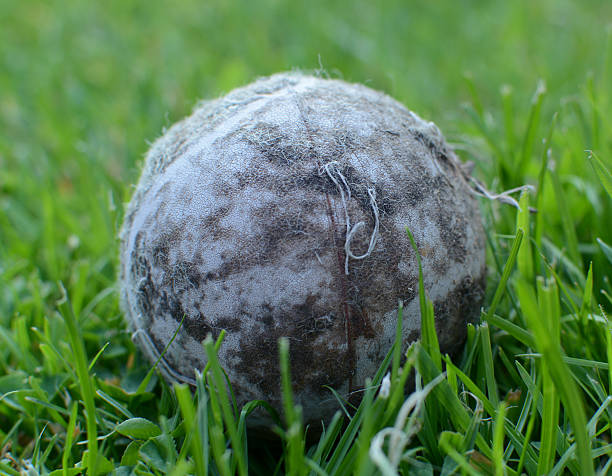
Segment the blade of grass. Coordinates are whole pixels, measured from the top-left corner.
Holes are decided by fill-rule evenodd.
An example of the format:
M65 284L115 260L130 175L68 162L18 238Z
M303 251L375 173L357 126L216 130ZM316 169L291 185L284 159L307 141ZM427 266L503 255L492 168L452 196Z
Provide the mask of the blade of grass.
M483 410L483 406L481 402L477 399L475 409L474 409L470 424L463 436L461 449L464 451L472 450L476 442L476 436L479 430L480 425L482 421Z
M539 80L536 90L532 99L531 106L522 144L521 152L515 168L515 178L520 182L520 178L524 172L531 156L535 139L539 126L541 109L544 97L546 93L546 86L543 80Z
M7 464L6 464L2 461L0 461L0 470L2 470L6 475L15 476L20 476L24 473L22 473L12 468Z
M124 416L129 419L136 417L127 409L127 408L102 390L98 389L96 392L96 395Z
M542 372L542 384L543 406L540 436L540 450L538 460L538 474L547 474L551 470L554 463L557 439L556 430L559 413L559 402L555 387L549 372L543 361L541 366Z
M285 437L287 444L286 466L288 475L298 475L305 474L306 466L304 460L304 453L305 443L302 430L302 418L301 407L294 404L291 382L289 351L289 340L285 337L279 339L278 345L281 374L281 384L286 425Z
M353 443L363 421L364 415L364 408L360 405L350 421L324 469L329 474L338 474L338 470L353 444ZM393 354L393 349L390 349L380 366L372 382L372 386L379 386L391 362Z
M587 156L592 166L602 185L606 191L609 197L612 198L612 174L599 157L592 151L586 151L588 152Z
M88 363L84 345L80 330L78 326L78 320L74 313L66 290L60 281L59 286L62 297L58 304L59 309L67 328L70 342L74 355L74 362L79 380L79 385L84 403L85 407L86 424L88 441L88 465L87 470L88 474L96 475L98 462L97 424L95 415L94 386L88 370Z
M469 392L471 392L482 404L484 409L491 417L495 417L496 413L495 407L493 406L484 393L468 376L455 366L452 363L449 358L445 358L446 367L453 366L453 370L464 384ZM507 422L506 427L506 431L513 445L517 448L522 448L526 453L525 455L528 468L534 472L537 462L535 452L524 441L521 437L520 433L513 427L511 423ZM487 454L488 448L485 446L481 448L482 453L491 458L490 450ZM456 425L461 430L461 424L458 420ZM448 406L451 405L447 400L444 404ZM482 444L483 440L477 440Z
M408 348L405 357L405 362L400 375L396 382L392 386L391 392L383 421L385 424L389 421L400 404L401 400L403 399L407 381L415 362L414 347L412 346ZM401 340L401 336L398 336L397 339Z
M424 288L424 284L422 264L420 254L413 236L410 230L406 227L406 232L408 235L417 260L419 273L419 299L421 315L421 338L424 347L429 354L439 370L441 370L441 356L438 339L435 327L435 321L433 311L433 303L428 299Z
M443 451L452 458L463 471L463 473L472 476L480 476L482 473L475 469L473 465L460 453L452 446L451 442L451 438L446 437L451 432L444 432L440 435L439 444Z
M210 367L209 374L211 374L214 384L214 388L210 389L211 393L217 392L220 405L225 425L229 434L238 468L238 475L247 476L247 469L245 457L243 453L243 446L240 440L232 406L229 400L227 389L225 383L225 378L222 371L211 335L208 335L203 344L205 349Z
M363 398L363 402L365 417L361 426L361 430L354 447L357 454L353 472L354 475L364 476L372 474L373 464L369 456L369 452L370 442L376 430L376 423L379 419L383 410L382 405L374 405L374 398L375 390L367 381L365 394ZM379 401L376 403L383 403Z
M433 303L427 296L425 291L422 264L420 254L413 236L410 230L406 228L412 247L416 255L419 272L419 298L421 318L421 340L426 351L429 354L439 371L442 371L442 361L438 338L435 326L435 320ZM428 449L432 456L434 461L441 464L443 457L439 450L437 443L437 434L439 430L439 422L446 417L446 412L444 408L432 408L430 404L425 403L424 408L424 420L423 431L419 432L418 436L423 442ZM431 381L425 379L426 384Z
M513 242L509 256L504 266L501 278L497 286L494 296L484 319L489 322L503 296L509 278L517 258L525 232L522 228L518 228Z
M538 181L536 191L535 207L537 211L537 216L535 222L534 236L536 249L540 249L543 230L543 224L544 214L542 210L542 206L544 194L544 190L545 178L548 168L551 151L550 147L553 134L554 133L559 113L555 112L552 118L549 129L543 144L542 153L540 159L541 164L538 176Z
M575 441L565 452L556 463L550 474L555 475L560 474L564 474L563 471L565 467L575 455L577 445ZM605 412L612 401L612 397L608 396L589 421L587 425L587 432L590 437L594 437L598 421L602 414ZM591 454L594 459L599 450L598 449L594 449ZM607 475L607 472L600 472L597 474Z
M484 368L486 380L488 396L492 404L497 407L499 405L499 401L497 384L495 379L493 358L490 337L489 328L486 322L480 326L480 335L482 361Z
M70 458L72 446L75 435L76 425L78 410L78 406L75 401L71 406L70 414L70 418L68 424L66 428L66 438L62 455L62 462L63 472L65 476L67 476L67 472L70 462Z
M506 402L501 402L497 408L494 422L493 435L493 461L495 469L495 476L504 476L505 472L504 470L505 466L503 456L504 458L504 432L505 418L507 410L507 406Z
M612 246L609 245L599 238L596 239L596 240L602 251L605 256L612 265Z
M149 370L145 377L140 384L137 389L136 393L144 393L158 365L163 358L168 349L176 337L183 324L185 318L185 314L183 314L182 318L168 343L166 345L156 360L154 364Z
M550 332L541 316L541 311L538 306L534 292L530 285L521 279L517 281L517 289L521 306L536 339L536 347L543 356L556 388L560 395L563 402L565 411L570 420L578 447L578 461L581 473L586 476L594 474L592 462L590 458L590 442L586 433L586 421L583 398L564 361L559 346L551 339Z
M502 97L503 120L507 151L507 156L510 158L514 157L515 153L516 143L514 124L515 117L513 107L513 88L509 85L503 85L500 90L501 97Z
M606 319L606 352L608 363L608 393L612 396L612 322L610 319ZM600 306L602 313L603 315L603 308Z
M468 115L485 140L487 144L493 152L497 160L495 162L498 167L497 172L497 176L501 175L502 167L506 167L506 161L504 158L504 152L500 147L498 139L490 130L482 116L474 109L470 106L463 108Z
M183 421L185 426L186 438L188 434L191 447L191 452L195 465L196 474L199 476L206 476L208 473L208 468L204 460L204 452L208 450L203 446L201 430L196 425L196 413L193 404L191 392L188 386L184 384L175 384L174 389L181 412L183 416Z
M609 365L605 362L603 362L585 359L563 356L563 361L571 366L586 368L609 370ZM526 353L524 354L517 354L516 357L537 358L542 358L542 354L538 353Z
M507 371L510 374L512 383L519 382L520 378L513 364L510 360L506 353L500 345L497 350L499 357Z
M554 278L559 288L562 292L565 298L567 303L572 311L575 315L579 315L579 309L574 300L570 291L551 264L545 261L546 268ZM575 274L574 276L579 276Z
M42 439L44 433L48 426L45 424L40 432L37 436L34 441L34 447L32 452L31 463L35 468L40 468L41 463L40 462L40 447Z
M535 348L535 342L533 336L526 330L504 318L503 318L495 314L490 316L486 315L483 315L483 319L490 324L506 332L514 338L528 347Z
M587 322L588 316L592 309L593 295L593 264L594 263L590 262L585 285L584 290L582 302L579 316L585 331L588 324Z
M487 413L493 417L495 414L495 407L487 397L483 390L482 390L468 376L452 363L451 359L447 355L445 359L446 366L452 370L464 384L468 391L472 393L476 399L478 399Z
M545 360L541 361L542 388L542 400L543 404L538 469L538 474L547 474L553 467L556 454L557 440L557 424L559 417L559 397ZM556 286L547 286L544 280L539 278L537 284L539 305L542 318L547 321L546 326L550 332L551 341L560 346L560 315L558 289Z
M91 371L95 365L100 356L102 355L108 346L109 346L110 342L106 342L102 347L96 354L92 360L88 367L88 371L92 372Z
M530 200L529 191L527 190L522 192L519 200L520 208L517 214L517 229L522 229L525 233L525 239L518 251L517 262L518 271L523 275L526 280L531 281L534 276L533 254L530 239L531 234L530 227Z
M230 466L229 455L229 449L226 451L227 444L223 429L223 419L219 401L219 397L217 391L211 391L208 393L210 404L210 414L211 418L208 419L209 425L208 427L213 458L219 472L224 476L229 476L233 474ZM205 375L207 383L208 389L214 389L215 387L210 372Z
M558 164L552 164L549 169L558 210L564 232L567 253L572 263L581 267L581 257L578 247L578 242L574 222L570 208L567 202L559 176L558 171ZM566 152L566 155L570 154Z
M537 416L537 401L532 394L530 409L530 416L529 421L527 425L527 429L525 434L524 439L523 447L520 453L519 462L517 469L517 474L522 474L522 470L526 462L526 457L527 455L526 450L530 447L531 443L531 437L535 424ZM527 406L527 400L526 403Z
M333 443L335 442L342 428L342 421L343 423L342 413L338 411L334 415L331 422L324 431L311 458L316 463L320 465L326 460L328 455L332 448Z
M438 405L446 408L453 423L460 431L465 431L469 426L471 419L463 405L458 398L452 391L450 387L446 381L442 381L432 389L432 394ZM416 352L418 372L430 381L436 378L440 373L435 364L431 358L421 345L418 342L414 344L417 348ZM477 437L477 442L483 454L488 457L492 457L492 450L481 435Z

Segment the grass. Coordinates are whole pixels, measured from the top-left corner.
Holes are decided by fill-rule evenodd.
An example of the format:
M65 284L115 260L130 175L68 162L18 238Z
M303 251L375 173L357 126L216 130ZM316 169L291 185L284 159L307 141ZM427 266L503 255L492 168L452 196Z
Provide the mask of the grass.
M612 266L612 70L612 6L606 1L477 2L358 2L349 10L345 2L314 0L304 7L297 2L178 2L171 8L157 2L55 2L4 0L0 5L0 474L60 474L359 474L612 474L612 288L610 281ZM210 362L193 395L185 386L170 387L155 375L131 342L119 310L115 288L118 226L147 145L168 125L188 113L200 97L212 97L261 75L292 68L318 69L321 65L331 74L385 90L424 116L436 120L463 159L476 162L475 175L494 193L531 183L533 190L514 195L521 210L505 204L510 199L481 200L488 245L488 291L480 322L469 326L465 349L453 359L440 352L433 330L433 313L424 288L420 294L424 340L407 347L396 344L366 387L360 407L346 414L340 411L317 438L303 425L300 408L293 403L287 341L279 342L285 405L276 419L278 440L264 446L245 429L250 413L260 407L273 411L264 401L235 408L214 351L223 343L205 342ZM407 380L415 381L415 393L404 393Z

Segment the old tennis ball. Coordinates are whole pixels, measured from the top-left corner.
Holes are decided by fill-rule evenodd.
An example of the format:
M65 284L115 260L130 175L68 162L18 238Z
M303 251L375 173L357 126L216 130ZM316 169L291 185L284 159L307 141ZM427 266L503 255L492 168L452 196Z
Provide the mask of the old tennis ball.
M339 405L327 385L346 397L360 389L375 372L394 341L398 300L404 301L403 336L405 345L420 337L417 260L405 230L411 229L423 260L425 289L434 303L441 350L454 352L464 339L466 322L478 315L483 293L485 270L485 244L480 213L465 173L435 124L423 120L390 97L360 85L294 73L273 75L236 90L219 99L202 103L190 116L170 128L151 148L121 228L121 303L137 342L152 361L165 349L184 316L183 325L159 364L166 379L193 383L196 370L203 370L207 359L201 343L209 333L214 338L227 331L218 356L230 379L239 405L256 398L281 406L277 341L282 335L289 338L293 390L308 422L328 418ZM268 423L263 411L249 420L254 427Z

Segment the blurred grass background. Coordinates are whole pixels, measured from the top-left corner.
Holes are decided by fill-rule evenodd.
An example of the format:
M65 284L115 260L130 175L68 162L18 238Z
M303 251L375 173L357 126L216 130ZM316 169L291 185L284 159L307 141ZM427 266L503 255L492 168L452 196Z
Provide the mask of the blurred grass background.
M110 1L101 2L1 0L0 7L0 193L4 237L15 233L21 238L13 242L2 239L2 246L12 258L20 256L35 264L52 281L64 276L73 249L42 246L41 240L65 240L71 233L80 238L80 250L89 257L113 256L116 215L109 214L109 199L119 207L130 196L127 185L137 180L139 163L150 142L170 124L189 113L199 99L217 96L262 75L295 68L314 70L323 67L331 76L364 83L387 92L423 116L438 123L452 141L466 121L460 104L471 98L464 76L470 74L484 104L501 108L500 87L508 84L515 92L518 116L525 111L539 79L545 80L549 93L543 108L547 111L558 109L560 99L573 95L582 87L589 72L600 74L605 67L607 30L612 19L612 3L605 0L486 2L464 0L439 2L419 1L346 2L317 0L306 2L256 1L182 1L178 2ZM46 196L61 205L58 217L41 205ZM63 219L67 235L52 229Z
M476 176L497 191L527 182L535 184L541 164L541 138L545 136L555 110L562 114L552 144L557 173L546 176L538 220L552 243L546 252L565 251L567 277L584 276L592 259L596 293L610 268L595 238L612 244L611 207L583 151L594 149L608 165L612 148L609 113L612 103L611 45L612 3L608 0L474 1L308 1L144 1L0 0L0 394L35 385L22 383L31 375L38 376L51 400L62 392L66 376L45 345L57 344L60 351L70 352L63 320L55 313L59 279L65 283L82 328L90 357L111 341L95 369L100 381L129 387L135 350L125 332L114 291L117 255L116 231L149 143L172 123L188 114L200 99L214 97L261 76L288 69L323 70L330 76L363 83L392 95L420 115L436 122L464 159L476 161ZM22 424L23 440L19 448L26 455L40 429L36 405L6 402L0 408L0 436ZM500 236L514 232L514 209L504 208L487 215L487 224ZM532 99L541 79L546 86L540 117L530 130ZM533 145L525 147L524 131L533 130ZM516 171L522 153L529 159Z

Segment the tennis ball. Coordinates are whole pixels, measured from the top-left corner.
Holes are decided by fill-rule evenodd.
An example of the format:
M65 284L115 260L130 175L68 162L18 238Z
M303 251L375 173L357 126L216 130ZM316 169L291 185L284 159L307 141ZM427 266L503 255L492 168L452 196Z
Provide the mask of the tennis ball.
M485 269L485 242L479 209L468 183L469 177L435 125L422 119L390 97L361 85L285 72L260 80L197 107L192 115L176 124L150 147L140 179L127 209L121 232L120 269L121 304L137 343L152 361L159 357L182 321L182 326L158 366L167 380L193 383L196 370L202 371L207 361L201 342L210 334L215 338L227 331L218 356L230 379L239 405L258 398L281 408L280 378L277 341L282 335L289 338L293 390L308 423L328 418L339 406L329 387L345 397L357 392L376 371L394 341L398 301L403 300L403 344L420 338L417 259L405 230L411 229L422 258L425 290L434 303L440 346L445 353L459 349L464 339L466 323L478 315L483 296ZM265 426L269 421L263 411L250 417L251 426Z

